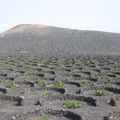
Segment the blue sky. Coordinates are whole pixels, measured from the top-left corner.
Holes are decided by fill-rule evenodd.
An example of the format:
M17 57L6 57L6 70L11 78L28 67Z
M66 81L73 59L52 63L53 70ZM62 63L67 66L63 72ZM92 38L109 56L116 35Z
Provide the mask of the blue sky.
M54 26L69 28L84 30L93 30L102 31L115 32L119 32L120 34L120 0L0 0L0 32L2 32L16 25L21 24L42 24Z

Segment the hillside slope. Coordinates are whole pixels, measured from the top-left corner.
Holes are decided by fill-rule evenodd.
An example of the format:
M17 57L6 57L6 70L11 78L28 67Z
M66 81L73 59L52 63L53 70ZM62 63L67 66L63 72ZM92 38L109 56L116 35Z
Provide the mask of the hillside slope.
M0 52L3 53L16 53L23 52L28 53L26 52L33 53L37 53L53 55L54 54L65 54L69 53L73 54L88 53L119 53L120 51L120 34L114 33L101 32L93 31L87 31L75 30L63 28L54 27L42 25L38 25L22 24L24 25L19 25L7 31L0 34Z

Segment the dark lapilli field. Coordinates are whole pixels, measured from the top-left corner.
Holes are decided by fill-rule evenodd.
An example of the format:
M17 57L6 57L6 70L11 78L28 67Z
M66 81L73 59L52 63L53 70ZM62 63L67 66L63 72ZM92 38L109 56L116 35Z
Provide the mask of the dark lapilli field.
M120 54L120 34L103 32L91 31L86 31L74 30L63 28L54 27L42 25L31 25L28 24L24 25L19 25L7 31L0 34L0 120L120 120Z
M54 120L111 120L112 117L115 120L120 120L120 108L119 110L120 104L120 56L116 55L80 55L76 57L72 56L51 57L36 55L3 55L3 53L0 57L0 120Z

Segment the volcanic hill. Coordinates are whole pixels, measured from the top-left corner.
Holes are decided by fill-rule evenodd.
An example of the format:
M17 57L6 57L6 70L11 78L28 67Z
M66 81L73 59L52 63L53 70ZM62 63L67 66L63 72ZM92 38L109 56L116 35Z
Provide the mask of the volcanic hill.
M82 53L82 54L86 53L90 54L104 53L119 53L120 51L120 34L118 33L113 33L103 32L93 31L79 30L75 30L63 28L55 27L44 25L39 25L25 24L21 24L23 25L18 25L0 34L0 53L38 53L48 55L75 54L77 55Z

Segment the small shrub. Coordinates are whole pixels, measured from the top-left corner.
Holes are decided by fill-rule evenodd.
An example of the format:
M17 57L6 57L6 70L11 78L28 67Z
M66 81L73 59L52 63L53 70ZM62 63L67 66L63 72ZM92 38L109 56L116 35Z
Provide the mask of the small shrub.
M20 75L20 72L12 72L13 77L14 76L16 76Z
M5 70L6 69L0 68L0 72L4 72Z
M0 83L4 83L6 81L4 80L0 80Z
M101 96L105 95L105 91L103 90L97 90L95 91L96 95L97 96Z
M27 72L30 74L36 74L38 72L36 70L32 69L31 69Z
M42 68L43 71L48 72L50 71L50 68Z
M81 105L80 101L74 100L66 100L64 103L64 107L66 108L70 108L75 109L76 108L80 108L82 104Z
M42 79L37 79L39 80L35 80L36 85L37 84L42 84L40 85L46 84L46 80Z
M80 80L80 83L83 84L88 84L93 82L89 80L88 80Z
M63 71L64 69L64 65L59 65L57 68L58 71Z
M49 96L53 94L49 91L47 90L45 90L39 93L41 94L38 95L43 96Z
M54 86L56 88L60 89L64 88L64 83L60 81L55 81Z
M103 80L108 79L110 78L107 76L97 76L98 81L99 80Z
M117 88L117 85L113 83L105 83L104 86L110 88Z
M13 82L8 82L10 83L6 83L6 87L11 88L18 88L18 84L17 84Z

